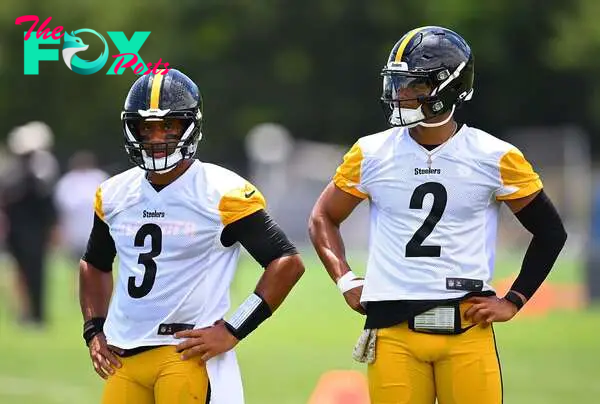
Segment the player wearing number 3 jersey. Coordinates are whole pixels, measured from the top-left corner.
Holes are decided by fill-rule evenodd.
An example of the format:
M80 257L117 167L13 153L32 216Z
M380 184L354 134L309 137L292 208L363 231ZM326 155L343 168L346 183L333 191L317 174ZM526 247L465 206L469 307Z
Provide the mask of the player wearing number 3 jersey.
M548 274L564 244L566 235L560 218L544 191L539 176L517 148L483 131L456 122L453 115L455 108L471 98L473 92L474 60L469 46L458 34L442 27L423 27L410 31L394 46L384 69L382 102L392 128L380 133L360 138L345 156L335 175L315 205L310 220L311 239L331 278L336 282L348 304L355 310L366 315L365 329L355 348L354 358L367 363L371 401L376 404L446 404L500 404L502 400L501 374L491 323L510 320L535 292ZM506 203L519 220L533 235L519 274L506 297L497 297L490 283L493 274L499 210L502 202ZM354 275L346 261L339 226L360 202L367 199L370 205L370 234L368 262L364 280Z
M302 275L304 268L295 248L268 215L264 198L254 186L236 174L218 166L193 159L201 135L202 99L195 83L177 69L139 77L130 89L122 115L125 148L135 167L104 181L96 192L95 221L86 252L80 263L80 300L85 323L83 333L96 372L106 380L102 403L108 404L174 404L201 403L234 404L243 403L242 385L233 347L272 314ZM254 291L228 320L223 320L229 308L229 289L239 258L240 246L244 247L265 270ZM116 284L113 291L112 263L117 254L119 258Z

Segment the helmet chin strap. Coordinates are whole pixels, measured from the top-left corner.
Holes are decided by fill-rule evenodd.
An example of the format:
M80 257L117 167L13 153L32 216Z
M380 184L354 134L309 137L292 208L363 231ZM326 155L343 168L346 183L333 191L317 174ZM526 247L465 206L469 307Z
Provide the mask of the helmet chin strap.
M154 171L155 173L160 174L164 174L169 172L173 170L176 166L177 165L173 166L167 169L163 170L158 170Z
M146 167L151 167L150 171L154 171L155 173L162 174L166 173L174 169L179 162L184 158L180 150L177 150L168 156L157 159L154 159L146 153L145 149L142 154ZM156 167L162 167L160 166L169 167L161 170L157 170Z
M398 122L402 122L400 115L407 117L410 120L416 120L423 119L424 115L422 111L422 106L416 109L401 108L395 107L390 118L390 124L397 124ZM413 128L420 125L424 127L438 127L443 125L450 121L454 113L455 109L455 105L453 105L451 112L447 118L440 122L428 123L421 121L405 124L404 125L400 124L398 126L409 128Z
M438 127L443 125L450 121L450 120L453 116L455 109L455 105L453 105L452 108L451 112L448 116L447 118L442 121L433 123L420 122L416 123L416 125L420 125L424 127Z

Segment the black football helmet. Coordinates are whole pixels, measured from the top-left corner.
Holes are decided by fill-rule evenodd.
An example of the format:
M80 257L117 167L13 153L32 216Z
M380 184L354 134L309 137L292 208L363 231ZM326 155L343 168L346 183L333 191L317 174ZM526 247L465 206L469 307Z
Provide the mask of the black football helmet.
M181 72L175 69L170 69L163 75L164 70L154 74L143 75L136 80L129 91L121 114L126 152L133 163L147 171L166 172L173 168L183 159L193 158L197 148L198 143L202 136L201 132L203 107L202 99L198 87L191 79ZM182 120L184 131L178 142L152 143L144 142L139 133L140 124L144 121L160 121L168 118ZM171 152L162 158L154 158L154 153L148 153L146 150Z
M412 127L417 125L430 126L439 126L449 121L457 106L471 98L473 93L474 61L470 47L460 35L446 28L434 26L426 26L409 31L395 44L389 56L388 61L381 74L383 78L383 92L381 98L388 122L391 126ZM451 110L448 118L441 122L431 123L425 122L429 119L443 114ZM410 90L427 88L426 93L421 91L420 95L407 98L401 93L410 94ZM417 103L417 108L405 108L400 105L401 101Z

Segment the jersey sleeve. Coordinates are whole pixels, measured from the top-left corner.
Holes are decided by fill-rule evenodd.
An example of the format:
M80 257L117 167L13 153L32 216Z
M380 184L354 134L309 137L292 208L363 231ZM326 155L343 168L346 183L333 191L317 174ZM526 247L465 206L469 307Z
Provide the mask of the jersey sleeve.
M249 182L244 180L243 182L222 195L218 207L220 215L221 221L225 226L238 220L248 216L262 209L266 209L266 203L265 199L259 190Z
M116 254L116 247L108 226L97 214L95 214L92 229L90 234L85 252L82 259L92 265L96 268L104 272L108 272L112 271L112 267Z
M363 167L364 159L363 152L358 142L357 141L345 155L341 164L336 170L333 180L334 184L340 189L350 194L359 198L364 199L368 197L368 194L363 184L364 180L363 175Z
M94 211L97 217L101 219L103 221L105 221L105 216L103 204L102 193L102 189L100 185L97 189L95 194Z
M496 199L500 201L518 199L528 196L543 188L542 181L531 165L517 148L512 148L500 157L499 164L500 179L501 183L495 193Z

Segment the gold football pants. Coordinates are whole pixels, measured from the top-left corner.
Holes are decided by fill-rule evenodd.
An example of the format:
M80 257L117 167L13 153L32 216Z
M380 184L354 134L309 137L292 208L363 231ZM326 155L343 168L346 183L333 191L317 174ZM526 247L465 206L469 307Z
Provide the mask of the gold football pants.
M502 383L500 366L492 327L484 328L478 325L459 335L434 335L415 332L409 329L407 322L393 327L378 330L377 337L375 362L368 367L369 390L372 404L434 404L437 397L438 404L502 404ZM461 315L465 310L465 305L461 305ZM463 321L463 327L468 325Z
M114 375L109 376L104 389L102 404L204 404L208 402L209 382L205 366L199 363L199 359L194 358L184 361L180 360L180 354L175 351L175 346L165 346L146 351L129 357L119 358L123 366L116 370Z

